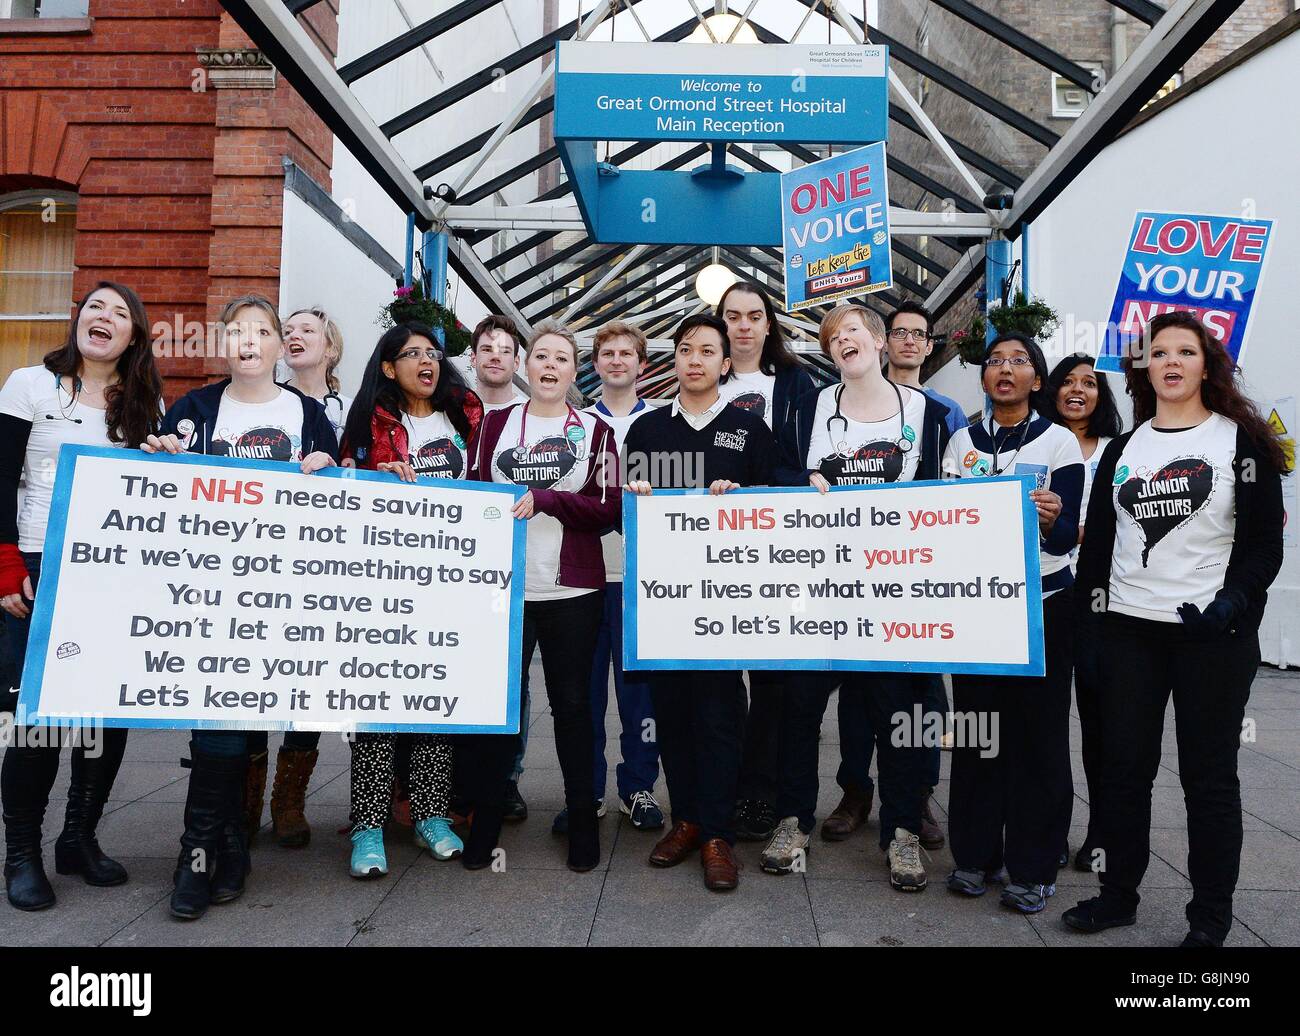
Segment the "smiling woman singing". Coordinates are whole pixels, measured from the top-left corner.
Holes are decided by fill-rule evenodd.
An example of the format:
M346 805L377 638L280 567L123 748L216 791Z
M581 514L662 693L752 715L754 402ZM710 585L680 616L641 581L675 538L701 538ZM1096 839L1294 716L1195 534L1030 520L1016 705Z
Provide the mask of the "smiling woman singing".
M1145 363L1124 358L1127 389L1134 402L1135 429L1109 443L1098 467L1079 564L1079 605L1101 613L1102 652L1098 677L1101 791L1096 846L1104 856L1100 894L1065 912L1065 923L1087 933L1135 923L1138 889L1148 863L1151 791L1160 758L1165 708L1173 695L1180 775L1188 813L1188 873L1192 886L1185 946L1220 946L1229 931L1242 842L1242 822L1237 760L1244 712L1260 657L1258 630L1270 586L1283 562L1281 476L1288 466L1279 440L1237 384L1235 364L1192 313L1174 312L1154 317L1141 337Z

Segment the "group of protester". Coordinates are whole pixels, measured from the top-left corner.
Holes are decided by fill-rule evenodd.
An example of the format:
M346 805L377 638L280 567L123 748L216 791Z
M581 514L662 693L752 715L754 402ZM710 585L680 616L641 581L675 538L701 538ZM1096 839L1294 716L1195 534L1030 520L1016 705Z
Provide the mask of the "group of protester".
M950 711L942 678L922 674L704 671L623 671L621 495L674 488L815 487L1028 474L1038 522L1046 673L1041 677L952 676L953 710L999 717L996 749L954 744L948 811L952 892L977 897L997 883L1005 907L1041 912L1064 865L1074 796L1068 734L1072 684L1081 724L1090 821L1073 866L1099 873L1100 893L1064 913L1067 925L1085 933L1133 923L1149 854L1150 802L1167 702L1173 696L1189 836L1188 945L1221 945L1229 930L1243 833L1236 759L1244 711L1259 658L1257 627L1282 558L1281 445L1240 389L1233 362L1193 314L1158 315L1123 368L1136 426L1124 434L1111 388L1087 355L1068 356L1050 372L1039 344L1015 333L993 339L978 370L987 404L971 425L957 403L919 384L935 340L929 313L906 303L884 319L866 305L837 305L820 321L819 344L839 378L821 389L787 343L765 288L740 280L710 313L685 317L672 335L677 390L667 405L648 405L635 391L648 362L645 334L621 320L600 327L591 348L601 401L579 410L570 401L581 357L572 331L548 322L524 340L508 317L488 316L471 335L472 390L426 326L400 323L380 336L353 400L339 394L340 333L324 310L298 310L282 323L273 304L253 294L233 300L219 317L229 378L186 394L164 412L144 307L129 287L104 281L81 301L64 346L10 376L0 393L0 601L19 673L22 668L59 448L68 442L226 456L284 460L308 474L339 463L390 474L409 484L448 477L521 486L513 517L527 522L520 735L356 734L351 743L350 873L364 879L387 873L384 830L394 820L410 823L420 848L475 870L492 864L503 823L527 817L520 786L527 741L530 660L540 651L566 802L554 825L575 872L598 866L608 787L605 724L611 675L621 728L614 794L634 829L663 830L666 818L654 790L662 763L672 820L649 854L650 864L670 868L698 853L709 890L737 887L736 840L762 841L761 868L776 875L806 869L817 815L819 735L829 698L838 689L840 803L821 823L822 839L841 842L863 826L879 798L879 840L893 888L917 893L929 882L920 852L946 844L932 807L941 748L893 734L897 714ZM191 736L189 782L171 912L188 920L243 893L269 774L267 734L203 728ZM2 783L8 901L21 910L43 909L56 901L41 858L42 827L60 751L19 741L4 752ZM65 822L54 848L56 870L104 887L126 882L126 870L101 850L95 832L125 750L127 730L107 730L99 754L75 747ZM320 734L287 732L272 777L271 827L281 846L305 846L311 834L303 809Z

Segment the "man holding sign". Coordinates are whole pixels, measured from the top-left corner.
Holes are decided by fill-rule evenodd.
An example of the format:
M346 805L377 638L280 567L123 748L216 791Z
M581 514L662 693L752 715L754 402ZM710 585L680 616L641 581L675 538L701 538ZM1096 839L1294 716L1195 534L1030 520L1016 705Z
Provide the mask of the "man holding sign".
M734 811L740 771L746 708L745 689L739 671L675 671L652 676L652 691L661 759L672 803L673 825L649 856L653 866L672 867L700 848L706 887L716 892L736 888L739 868L734 857ZM762 419L721 399L718 386L730 373L727 325L715 316L697 315L684 318L674 335L675 367L680 391L671 404L641 418L628 432L624 450L630 492L649 496L655 488L707 488L711 494L720 495L738 487L770 484L775 452L774 438Z

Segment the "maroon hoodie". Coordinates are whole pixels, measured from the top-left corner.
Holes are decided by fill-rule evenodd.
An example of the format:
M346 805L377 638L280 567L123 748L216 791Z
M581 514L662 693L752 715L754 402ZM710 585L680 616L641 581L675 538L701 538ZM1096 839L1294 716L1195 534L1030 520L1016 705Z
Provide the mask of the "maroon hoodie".
M620 517L621 497L618 453L613 430L597 416L587 479L579 491L532 490L536 510L557 519L563 526L559 571L559 584L568 587L597 590L605 588L605 572L601 542L602 534L617 525ZM502 431L512 411L523 404L515 404L486 413L470 446L468 480L493 482L491 463Z

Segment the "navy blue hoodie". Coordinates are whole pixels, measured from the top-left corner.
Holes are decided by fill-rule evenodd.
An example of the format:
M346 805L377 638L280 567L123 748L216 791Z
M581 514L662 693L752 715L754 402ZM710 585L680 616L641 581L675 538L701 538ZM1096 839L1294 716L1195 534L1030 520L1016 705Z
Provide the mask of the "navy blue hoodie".
M231 383L231 379L227 378L220 382L190 391L169 408L163 420L160 434L174 434L183 439L176 430L181 421L188 420L194 424L194 433L191 442L182 441L182 445L188 452L208 454L218 416L222 394ZM299 397L303 410L301 456L320 451L327 453L337 464L340 459L338 442L332 426L321 403L305 395L290 385L276 383L279 387Z

